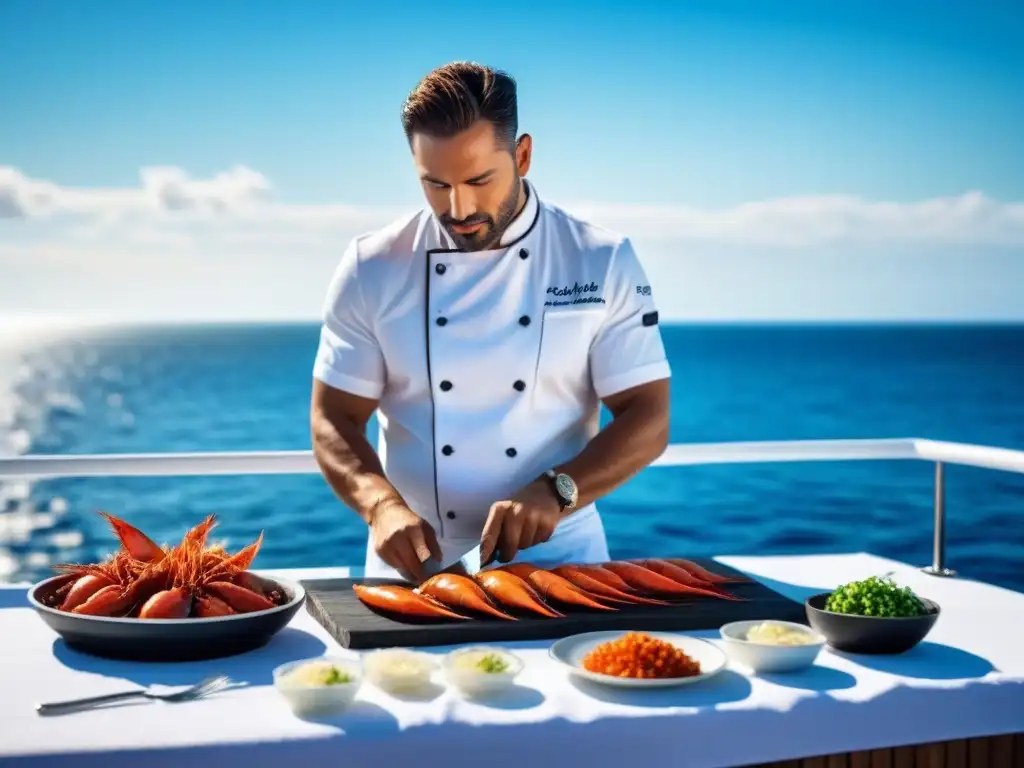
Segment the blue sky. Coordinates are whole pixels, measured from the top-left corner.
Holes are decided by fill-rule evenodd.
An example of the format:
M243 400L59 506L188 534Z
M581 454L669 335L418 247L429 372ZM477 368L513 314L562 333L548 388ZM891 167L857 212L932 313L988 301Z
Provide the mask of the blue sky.
M423 202L397 120L402 97L427 70L452 59L475 59L509 70L520 83L521 127L536 138L532 177L542 195L633 236L662 295L667 315L683 319L1024 318L1024 13L1019 2L679 2L483 4L200 2L157 3L5 1L0 7L0 215L0 314L154 318L315 317L334 262L349 236ZM257 196L265 206L256 236L250 219L181 215L147 208L143 171L193 200L227 199L243 208Z

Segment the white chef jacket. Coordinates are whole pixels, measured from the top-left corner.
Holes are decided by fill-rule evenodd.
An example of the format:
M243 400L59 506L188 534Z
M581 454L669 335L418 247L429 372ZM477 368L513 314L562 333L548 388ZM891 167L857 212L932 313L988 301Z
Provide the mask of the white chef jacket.
M528 202L493 250L460 252L429 208L354 239L342 256L327 293L313 375L325 384L367 398L379 399L379 452L386 475L411 508L434 527L448 566L478 543L492 502L507 498L548 469L574 458L599 430L599 398L670 375L651 287L629 239L574 217L558 207L538 199L534 186L527 184ZM519 553L517 559L544 565L608 560L605 532L595 505L590 504L569 514L548 541ZM379 559L368 540L366 576L393 577L398 574Z

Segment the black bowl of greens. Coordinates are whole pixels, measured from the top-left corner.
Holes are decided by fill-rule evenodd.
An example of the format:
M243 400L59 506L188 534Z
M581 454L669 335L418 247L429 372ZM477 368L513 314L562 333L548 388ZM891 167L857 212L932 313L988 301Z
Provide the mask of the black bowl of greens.
M900 587L888 576L873 576L866 579L842 585L831 592L814 595L805 601L806 613L811 627L826 638L828 645L839 651L866 654L899 654L911 649L924 639L933 627L940 613L940 607L935 603L917 595L908 587Z

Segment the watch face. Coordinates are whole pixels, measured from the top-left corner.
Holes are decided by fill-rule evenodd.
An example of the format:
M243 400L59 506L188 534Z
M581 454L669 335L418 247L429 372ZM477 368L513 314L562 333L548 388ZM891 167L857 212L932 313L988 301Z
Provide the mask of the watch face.
M559 474L556 478L555 482L559 493L564 499L570 502L574 500L576 493L576 489L574 481L568 476L564 474Z

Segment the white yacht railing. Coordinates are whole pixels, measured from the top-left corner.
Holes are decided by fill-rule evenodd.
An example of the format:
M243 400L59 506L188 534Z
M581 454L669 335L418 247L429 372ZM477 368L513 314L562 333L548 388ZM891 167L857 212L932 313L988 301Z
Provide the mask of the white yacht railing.
M937 576L954 576L956 572L945 567L945 491L944 464L962 465L1024 474L1024 451L914 438L827 440L671 444L652 465L656 467L724 464L823 461L914 460L934 462L935 468L933 548L933 562L924 571ZM64 455L34 455L0 459L0 479L14 477L36 480L51 478L99 476L173 476L271 474L317 474L319 470L311 451L294 451Z

